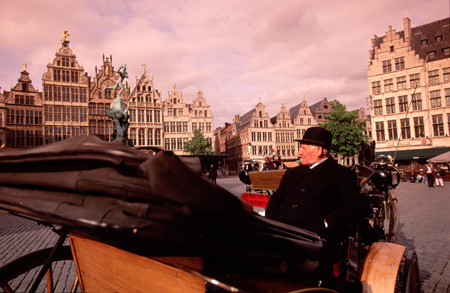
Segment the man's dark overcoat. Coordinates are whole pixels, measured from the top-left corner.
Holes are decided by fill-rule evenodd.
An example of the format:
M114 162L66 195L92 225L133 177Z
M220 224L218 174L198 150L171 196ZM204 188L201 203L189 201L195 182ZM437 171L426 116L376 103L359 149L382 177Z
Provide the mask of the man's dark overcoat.
M277 191L271 196L266 209L266 217L281 222L314 232L327 239L332 240L338 240L346 235L347 227L353 223L357 222L363 214L363 209L357 185L356 173L346 167L340 165L331 157L311 170L309 166L303 165L288 170L284 175ZM328 223L328 229L325 229L324 220Z

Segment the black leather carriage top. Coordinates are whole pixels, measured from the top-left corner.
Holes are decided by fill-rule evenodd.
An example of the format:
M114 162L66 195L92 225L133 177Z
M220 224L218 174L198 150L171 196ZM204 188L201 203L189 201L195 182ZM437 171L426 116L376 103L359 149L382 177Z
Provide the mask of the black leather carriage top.
M232 262L234 267L257 269L276 274L294 273L304 275L317 271L323 248L322 240L316 234L264 218L254 213L246 212L238 198L219 186L203 179L196 171L200 168L191 161L187 164L182 159L167 151L157 150L154 156L116 142L106 142L94 136L77 136L63 141L32 149L22 150L0 149L0 208L8 211L28 215L58 225L67 226L104 242L140 255L198 255L213 258L223 262Z

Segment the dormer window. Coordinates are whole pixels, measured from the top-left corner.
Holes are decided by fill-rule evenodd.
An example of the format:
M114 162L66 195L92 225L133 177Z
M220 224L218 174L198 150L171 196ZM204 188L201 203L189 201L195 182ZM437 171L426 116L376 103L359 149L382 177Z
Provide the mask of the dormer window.
M426 46L428 43L428 39L423 39L422 41L421 39L421 44L422 46Z
M435 38L435 42L438 43L442 41L443 37L441 34L440 36L436 36Z
M436 57L436 51L432 51L427 53L429 57L427 58L431 59L435 59Z
M390 46L390 52L394 52L394 46Z

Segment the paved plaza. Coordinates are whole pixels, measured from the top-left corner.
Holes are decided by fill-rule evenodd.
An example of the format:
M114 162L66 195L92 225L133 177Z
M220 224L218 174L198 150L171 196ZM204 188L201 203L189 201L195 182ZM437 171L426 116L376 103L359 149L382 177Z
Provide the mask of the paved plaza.
M421 280L423 293L450 293L450 227L449 223L450 217L448 210L450 206L450 182L444 187L429 188L426 184L403 182L394 190L399 200L400 216L401 222L397 242L411 249L415 249L418 255ZM20 256L42 248L51 246L56 240L57 235L48 228L30 221L5 214L0 213L0 266ZM71 283L76 273L74 267L69 264L58 268L62 273L58 280L57 292L62 292L70 290ZM218 178L217 183L238 197L245 189L245 185L241 183L237 176L225 178ZM23 280L25 284L28 279Z

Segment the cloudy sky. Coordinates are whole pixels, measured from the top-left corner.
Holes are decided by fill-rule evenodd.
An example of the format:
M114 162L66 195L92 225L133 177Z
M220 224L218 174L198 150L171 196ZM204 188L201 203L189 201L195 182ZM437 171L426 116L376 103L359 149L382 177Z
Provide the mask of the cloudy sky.
M175 83L182 92L184 101L190 103L202 91L215 117L215 127L231 122L236 114L243 115L254 107L260 98L270 116L274 116L279 112L282 101L288 109L302 101L305 96L309 106L326 98L343 102L349 110L367 106L366 99L369 94L366 73L372 36L384 36L390 25L397 31L403 31L403 18L409 17L414 27L450 16L449 0L328 0L270 0L186 0L182 1L118 0L54 0L22 0L16 1L0 0L2 11L0 19L0 87L9 91L11 82L16 84L24 61L34 85L42 89L42 76L46 71L47 59L53 60L63 30L69 30L70 46L90 76L94 76L95 66L102 65L102 55L113 57L113 64L117 70L122 63L127 64L130 86L135 87L135 78L141 75L144 62L148 73L153 73L155 88L162 87L164 101Z

